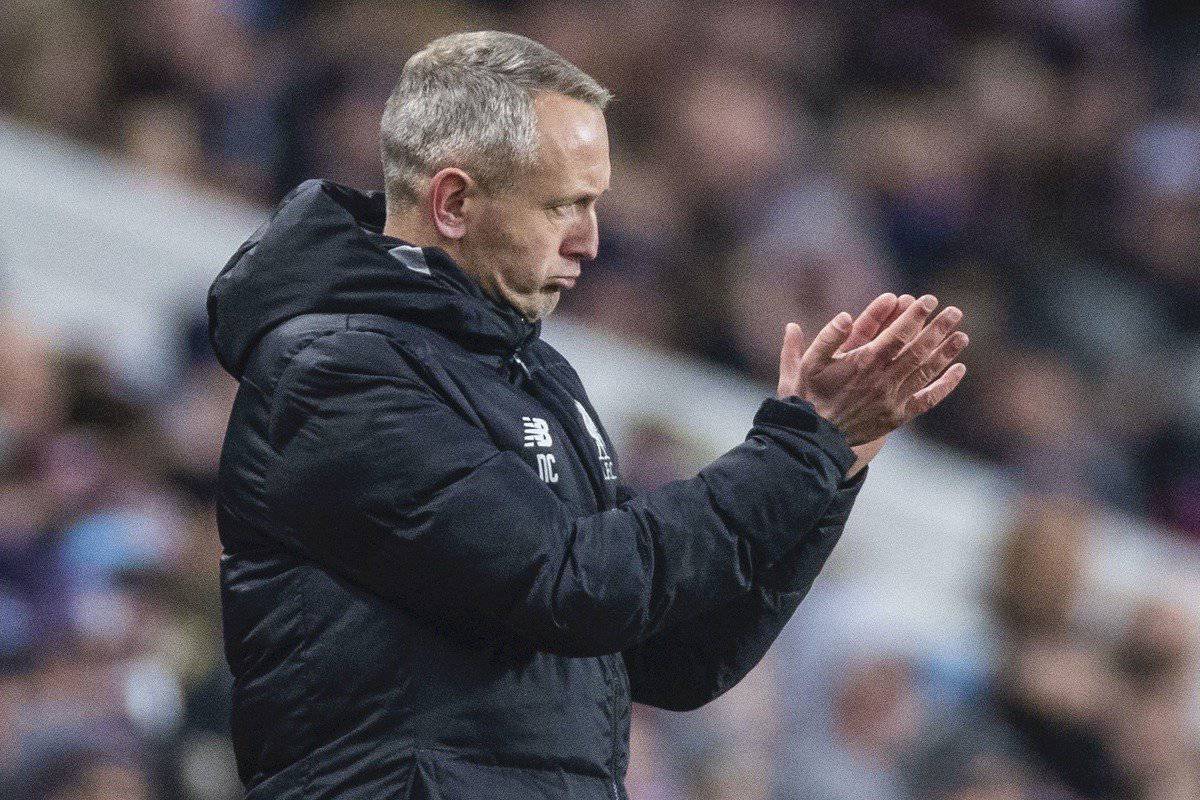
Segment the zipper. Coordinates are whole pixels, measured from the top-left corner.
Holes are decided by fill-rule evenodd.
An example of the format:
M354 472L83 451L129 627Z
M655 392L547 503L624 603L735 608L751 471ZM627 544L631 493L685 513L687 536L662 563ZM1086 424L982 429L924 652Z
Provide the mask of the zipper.
M612 786L616 800L620 800L615 777L620 760L620 746L621 738L620 727L621 719L617 715L618 696L625 687L626 681L621 677L625 668L622 657L618 654L613 657L613 682L611 710L612 718L612 756L611 767L613 775Z
M518 388L523 388L532 381L532 373L528 366L520 356L520 350L516 349L502 360L499 368L506 380Z
M539 326L533 326L520 340L514 347L511 353L504 359L503 364L507 370L511 370L514 365L519 367L521 373L523 373L526 381L532 381L532 373L528 366L521 357L521 354L531 341L536 338L539 332Z
M594 495L597 511L605 510L607 494L600 472L601 466L593 456L591 436L581 429L581 423L576 417L576 409L568 408L561 395L571 396L564 390L556 392L557 382L548 378L545 384L533 378L532 371L520 356L526 343L521 343L505 360L506 364L517 367L524 376L526 391L549 408L553 412L567 434L570 445L576 452ZM610 767L613 775L609 782L613 800L621 800L615 774L620 758L620 721L617 716L617 695L623 684L619 671L623 665L605 663L606 656L598 656L603 671L609 674L608 708L611 720L611 735L612 749L610 759ZM542 369L543 376L548 374Z
M580 462L585 465L584 471L589 485L593 493L597 511L605 511L607 504L607 493L600 473L601 467L594 453L595 444L590 435L582 429L582 423L578 417L578 411L573 405L569 406L561 399L563 394L570 395L564 391L556 391L553 380L542 369L542 375L547 376L546 385L538 381L531 381L529 385L532 394L553 411L566 432L569 440L580 458Z
M519 366L522 371L525 375L527 380L532 380L532 375L528 367L525 363L519 356L518 352L514 352L511 357L512 362Z
M523 346L516 348L506 359L504 363L518 367L525 377L524 389L553 413L563 428L571 445L584 469L585 476L593 495L597 512L607 508L607 491L600 473L601 467L593 453L595 446L591 436L584 431L576 408L568 406L561 396L571 397L573 404L575 399L564 389L557 389L558 385L543 368L540 372L545 380L535 380L531 370L521 357Z
M617 717L617 692L620 681L614 662L621 657L614 657L610 663L609 655L600 655L595 657L605 678L606 690L606 710L611 720L610 735L611 746L608 765L610 770L610 785L612 789L614 800L620 800L615 779L619 758L619 748L618 744L619 730L619 721Z

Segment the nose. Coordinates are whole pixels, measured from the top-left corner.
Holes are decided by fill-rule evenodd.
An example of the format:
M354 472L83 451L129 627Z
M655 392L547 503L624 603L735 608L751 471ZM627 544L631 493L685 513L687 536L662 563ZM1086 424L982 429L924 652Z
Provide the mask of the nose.
M563 257L579 260L594 260L598 254L599 244L598 223L594 206L588 208L586 213L580 215L578 220L564 240L560 253Z

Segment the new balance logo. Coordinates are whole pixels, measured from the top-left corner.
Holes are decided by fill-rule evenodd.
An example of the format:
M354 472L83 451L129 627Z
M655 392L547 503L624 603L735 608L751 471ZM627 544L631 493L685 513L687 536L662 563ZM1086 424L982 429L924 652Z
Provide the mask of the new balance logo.
M541 418L525 416L521 418L524 428L524 448L551 448L553 444L547 421Z

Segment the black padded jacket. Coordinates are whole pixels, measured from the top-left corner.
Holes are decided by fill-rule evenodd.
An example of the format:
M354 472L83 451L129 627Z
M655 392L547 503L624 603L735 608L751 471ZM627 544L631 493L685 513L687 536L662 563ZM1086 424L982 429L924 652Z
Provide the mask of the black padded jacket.
M383 196L311 180L297 187L229 261L209 291L210 333L221 362L240 383L222 452L218 497L225 648L234 679L232 727L240 775L252 800L403 798L453 800L624 799L631 700L677 710L696 708L733 686L759 661L805 594L838 538L861 481L843 479L854 458L842 435L803 402L767 399L744 442L692 477L633 498L623 487L614 450L573 368L513 309L490 301L441 249L412 247L382 234Z

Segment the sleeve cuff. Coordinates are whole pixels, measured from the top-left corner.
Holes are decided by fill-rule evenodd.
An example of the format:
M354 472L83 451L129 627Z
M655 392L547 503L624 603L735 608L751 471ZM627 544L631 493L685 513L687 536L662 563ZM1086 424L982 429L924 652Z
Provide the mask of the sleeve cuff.
M839 492L857 491L865 481L870 465L868 464L863 467L859 472L852 477L844 479L839 486Z
M808 435L812 442L822 449L840 469L843 477L857 459L843 432L818 414L810 403L797 397L790 397L784 400L773 398L766 399L754 417L754 426L768 425L778 427ZM860 482L861 473L848 481L843 481L842 488Z

